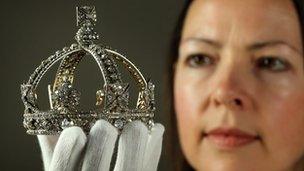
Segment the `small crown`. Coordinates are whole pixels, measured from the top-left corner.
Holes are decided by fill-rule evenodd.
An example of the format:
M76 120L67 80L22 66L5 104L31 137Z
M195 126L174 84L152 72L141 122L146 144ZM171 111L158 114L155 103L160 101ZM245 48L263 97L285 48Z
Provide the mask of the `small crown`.
M109 48L101 46L95 43L99 38L98 34L94 31L94 27L97 20L96 15L95 7L84 6L76 8L77 14L77 25L79 29L75 37L77 43L58 51L53 55L42 61L40 66L36 69L27 82L21 85L21 98L25 107L23 125L29 134L35 135L40 134L48 135L53 134L58 134L65 128L71 126L80 126L87 134L97 119L105 119L111 123L121 131L126 123L136 120L140 120L146 124L150 129L153 125L153 121L155 108L154 91L154 86L151 81L146 80L136 66L123 55ZM96 108L88 111L83 111L79 106L81 93L73 87L74 73L79 63L87 54L91 55L98 65L104 80L104 86L96 92ZM37 103L36 89L43 75L58 61L61 61L55 79L53 86L49 85L48 89L50 105L50 109L46 111L40 110ZM118 62L122 63L132 76L137 84L139 92L137 104L134 108L129 108L129 84L123 82L117 63Z

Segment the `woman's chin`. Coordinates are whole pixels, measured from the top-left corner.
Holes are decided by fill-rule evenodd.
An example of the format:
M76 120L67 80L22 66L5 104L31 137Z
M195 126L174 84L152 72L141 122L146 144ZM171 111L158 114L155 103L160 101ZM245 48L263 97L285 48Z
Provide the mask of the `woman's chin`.
M220 157L222 158L215 158L211 159L211 158L206 160L206 156L204 156L199 164L200 165L197 170L200 171L263 171L259 165L255 165L253 161L254 159L249 160L245 160L240 158L236 158L236 157L232 159L226 158Z

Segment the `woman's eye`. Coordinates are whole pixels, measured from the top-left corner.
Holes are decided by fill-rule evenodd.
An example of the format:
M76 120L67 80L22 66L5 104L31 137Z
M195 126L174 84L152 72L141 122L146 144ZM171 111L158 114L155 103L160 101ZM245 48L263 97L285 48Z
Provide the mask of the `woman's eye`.
M208 56L203 54L191 54L193 55L189 55L186 60L186 64L191 67L197 67L209 65L213 63L212 59Z
M258 58L257 65L258 67L264 69L268 69L272 71L277 72L283 71L289 69L289 65L286 61L276 57L264 57L259 59Z

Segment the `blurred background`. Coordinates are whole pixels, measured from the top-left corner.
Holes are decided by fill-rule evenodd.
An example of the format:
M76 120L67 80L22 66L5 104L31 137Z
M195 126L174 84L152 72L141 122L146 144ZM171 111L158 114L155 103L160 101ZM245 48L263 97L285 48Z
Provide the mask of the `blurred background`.
M41 62L56 51L75 42L74 37L77 30L76 24L75 7L79 5L96 5L98 20L96 29L101 38L99 42L112 47L128 57L142 72L146 78L150 78L156 85L156 97L157 109L155 121L166 125L167 121L164 109L164 82L165 63L172 31L183 4L183 0L179 1L173 0L155 0L151 1L143 0L89 0L85 1L65 0L59 0L45 1L37 0L15 1L0 1L1 8L0 13L1 25L0 29L1 37L0 45L1 90L1 96L0 100L1 108L1 147L0 170L42 170L42 164L40 151L36 137L27 135L22 125L22 116L24 108L20 98L20 84L28 79L30 75ZM86 108L94 107L96 90L100 89L103 84L96 63L89 58L82 61L76 74L76 84L82 93L81 102ZM43 109L48 109L47 85L52 83L57 68L55 65L41 82L37 92L39 104ZM165 171L170 163L165 154L164 146L159 166L159 171Z

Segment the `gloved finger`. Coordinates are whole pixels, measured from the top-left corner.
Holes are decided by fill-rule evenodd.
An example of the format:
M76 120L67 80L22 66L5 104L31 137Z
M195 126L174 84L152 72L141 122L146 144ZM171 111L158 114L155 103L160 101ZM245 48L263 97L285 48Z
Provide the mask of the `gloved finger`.
M143 159L145 151L148 138L148 128L140 121L134 121L132 122L127 124L122 131L119 141L118 149L117 158L115 166L114 171L143 171Z
M113 125L106 121L101 119L97 121L91 129L88 138L88 142L83 162L82 170L85 171L108 171L110 166L112 156L115 145L116 140L118 135L118 131Z
M80 155L85 146L86 142L86 136L85 134L80 127L73 126L68 128L64 129L59 137L59 138L54 150L53 156L50 167L50 171L73 171L77 168L79 167L78 164L80 160Z
M158 123L152 127L152 128L148 139L146 151L144 158L144 171L156 171L157 169L158 163L160 158L162 146L163 134L165 129L163 125Z
M43 169L47 171L50 165L52 158L55 146L58 140L59 136L57 135L37 135L38 140L42 154L43 163L44 167L45 168Z

